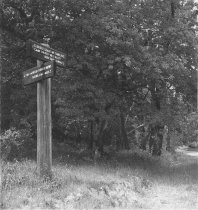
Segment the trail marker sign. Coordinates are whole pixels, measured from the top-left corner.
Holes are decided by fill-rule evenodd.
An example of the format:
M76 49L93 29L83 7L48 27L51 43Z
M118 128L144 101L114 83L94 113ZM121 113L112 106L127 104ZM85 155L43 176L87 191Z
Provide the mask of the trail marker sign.
M55 71L56 65L64 68L66 64L65 60L67 55L59 51L52 49L46 44L41 44L31 40L26 43L27 55L33 57L37 59L37 66L23 72L23 84L28 85L37 82L37 170L39 175L43 177L51 177L52 173L51 169L52 163L52 131L51 108L51 77L55 76Z
M43 45L34 41L30 40L28 40L26 44L27 57L28 56L30 56L39 59L37 60L46 61L55 61L57 65L61 67L65 67L66 63L66 54L61 52L62 51L55 50L49 47Z
M24 85L28 85L39 81L42 80L52 77L55 75L55 63L54 61L50 61L43 64L43 66L39 67L34 67L30 69L23 72L23 83Z

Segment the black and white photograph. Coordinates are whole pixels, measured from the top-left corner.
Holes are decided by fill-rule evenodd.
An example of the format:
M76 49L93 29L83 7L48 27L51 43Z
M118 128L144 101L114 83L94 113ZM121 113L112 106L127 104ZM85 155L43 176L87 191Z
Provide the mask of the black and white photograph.
M0 209L5 210L161 210L198 210L198 0L0 0Z

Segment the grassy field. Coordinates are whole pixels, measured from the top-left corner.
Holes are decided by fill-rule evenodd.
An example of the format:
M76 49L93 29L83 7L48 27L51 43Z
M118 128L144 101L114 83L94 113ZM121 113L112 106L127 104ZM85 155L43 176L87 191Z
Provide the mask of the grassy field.
M157 209L189 209L191 210L198 209L198 164L197 160L178 155L174 155L167 154L159 158L154 158L147 154L140 151L130 152L125 152L118 153L112 160L100 160L96 165L92 161L81 156L66 152L58 156L54 155L53 168L53 176L52 180L45 180L39 179L36 173L36 165L35 161L26 160L19 162L2 162L1 203L1 209Z

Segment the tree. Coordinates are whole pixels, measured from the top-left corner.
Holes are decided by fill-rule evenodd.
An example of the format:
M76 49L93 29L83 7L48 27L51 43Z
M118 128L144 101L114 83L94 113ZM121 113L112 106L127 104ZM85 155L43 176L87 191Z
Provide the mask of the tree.
M96 144L102 150L105 143L107 142L103 141L105 133L109 132L113 119L120 122L113 126L119 126L119 134L113 129L114 134L121 140L117 142L122 148L129 148L129 137L126 130L132 125L129 120L125 124L127 115L131 118L137 117L140 123L154 124L172 122L172 116L177 116L182 103L194 104L196 87L194 81L196 58L195 54L196 50L194 46L197 42L196 33L196 24L193 11L194 3L190 1L179 0L171 1L152 0L138 1L125 1L107 0L103 1L87 0L72 0L24 1L4 0L0 11L2 20L0 25L6 37L6 47L3 53L5 65L4 74L6 89L11 91L6 93L7 103L4 107L4 113L13 111L5 128L10 126L10 120L16 127L23 118L35 128L35 112L34 108L35 94L30 88L23 89L20 80L20 75L22 71L35 65L34 59L24 59L25 53L25 41L30 38L42 43L43 39L48 37L50 46L66 53L67 57L67 65L65 69L57 69L57 75L53 80L53 112L56 117L54 121L54 130L61 130L64 135L59 138L66 138L65 135L73 129L76 137L80 135L82 131L88 129L90 124L90 135L94 142L90 140L90 145ZM8 113L3 116L8 118ZM157 126L155 131L158 132ZM74 129L79 125L78 129Z

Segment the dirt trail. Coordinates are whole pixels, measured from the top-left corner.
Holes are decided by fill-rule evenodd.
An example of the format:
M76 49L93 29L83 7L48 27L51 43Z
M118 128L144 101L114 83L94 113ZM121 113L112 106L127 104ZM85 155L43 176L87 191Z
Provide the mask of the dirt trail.
M176 149L177 154L178 153L181 153L187 156L187 158L193 157L193 158L197 159L198 162L198 148L190 148L186 146L181 146L183 147L178 147L178 149Z
M187 147L180 147L175 151L180 155L177 162L172 165L168 174L157 178L153 186L152 193L149 195L151 200L148 209L173 210L198 210L198 149L191 149Z

